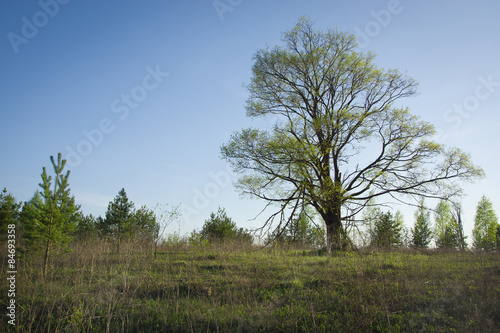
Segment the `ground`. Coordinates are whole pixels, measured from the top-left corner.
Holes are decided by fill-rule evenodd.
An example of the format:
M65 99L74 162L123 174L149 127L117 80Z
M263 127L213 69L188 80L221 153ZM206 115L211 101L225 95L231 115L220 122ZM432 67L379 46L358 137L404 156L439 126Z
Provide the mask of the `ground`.
M41 273L43 261L41 256L29 255L20 258L17 276L16 313L16 326L19 331L30 332L156 332L362 332L500 332L500 253L447 252L407 250L388 251L366 250L338 253L328 256L320 251L301 249L255 249L237 244L212 246L206 243L164 245L155 259L152 252L139 244L122 245L118 255L108 243L72 243L72 252L59 254L51 261L47 278L43 281ZM0 297L3 309L7 301L7 286L2 286ZM2 324L0 330L14 331L12 326ZM5 259L1 275L7 271Z

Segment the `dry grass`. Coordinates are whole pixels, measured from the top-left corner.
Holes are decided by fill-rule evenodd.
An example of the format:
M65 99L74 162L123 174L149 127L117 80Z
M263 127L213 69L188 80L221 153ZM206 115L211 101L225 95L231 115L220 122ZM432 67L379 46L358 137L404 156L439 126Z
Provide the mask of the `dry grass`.
M137 244L123 245L119 256L108 243L75 243L72 252L53 257L47 279L42 280L42 260L38 257L23 258L18 269L17 330L24 332L208 332L336 332L492 332L500 330L500 254L477 254L456 252L418 251L383 252L374 250L340 254L327 257L316 251L243 249L236 244L212 246L202 243L190 246L183 243L164 245L155 259L148 247ZM7 291L3 286L0 296L2 307L6 304ZM7 330L11 326L1 324L1 330ZM4 259L2 273L7 271Z

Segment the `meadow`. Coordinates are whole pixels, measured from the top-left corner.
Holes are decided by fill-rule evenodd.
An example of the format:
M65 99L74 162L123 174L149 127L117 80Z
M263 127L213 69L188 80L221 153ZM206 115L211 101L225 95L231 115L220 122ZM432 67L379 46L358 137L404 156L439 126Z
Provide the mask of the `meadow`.
M122 244L119 255L113 246L104 242L76 242L71 245L71 252L54 255L50 262L47 278L42 278L43 255L24 255L18 264L16 326L8 325L4 315L1 330L12 332L172 332L500 332L500 254L496 253L401 249L390 251L373 248L327 255L319 250L282 248L262 249L236 244L211 245L206 242L191 244L183 242L163 244L154 258L151 249L136 243ZM7 303L7 286L2 284L0 300L4 310ZM1 271L3 282L8 268L4 257Z

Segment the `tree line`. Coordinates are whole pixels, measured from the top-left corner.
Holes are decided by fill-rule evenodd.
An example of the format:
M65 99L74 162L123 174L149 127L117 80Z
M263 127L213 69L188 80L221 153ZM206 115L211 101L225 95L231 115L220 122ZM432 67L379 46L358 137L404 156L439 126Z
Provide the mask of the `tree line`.
M416 95L418 84L414 79L396 69L386 69L377 67L374 53L360 51L355 35L331 29L317 30L309 19L301 18L293 28L283 32L282 45L258 50L254 56L246 110L249 117L271 117L277 120L271 129L248 128L235 132L221 148L221 157L228 161L239 177L236 187L241 194L266 201L266 208L276 209L264 223L275 239L288 242L314 242L322 237L319 230L323 228L327 252L344 249L352 243L349 232L359 214L368 211L371 243L381 245L401 244L401 215L371 209L375 200L390 197L403 202L420 197L442 200L436 209L433 232L437 247L465 248L460 207L452 203L463 193L460 182L472 182L485 177L484 170L472 162L470 155L456 147L448 147L433 140L436 130L433 125L412 114L408 108L399 106L402 99ZM59 154L57 161L51 158L55 174L54 180L43 170L41 188L30 201L23 205L20 215L28 243L42 243L47 259L54 244L68 241L68 236L79 228L117 242L118 252L120 242L133 234L158 240L163 228L156 225L155 216L146 206L136 210L126 199L124 189L109 206L105 218L82 217L67 185L69 173L62 174L65 162ZM483 198L478 206L473 233L474 248L491 249L498 247L498 223L488 198ZM208 240L202 233L211 230L245 239L245 232L238 230L223 212L217 212L209 219L214 225L194 234L193 238ZM430 233L423 202L412 235L412 245L428 246ZM311 209L324 223L317 230L306 209Z
M32 252L42 253L44 258L43 275L46 275L49 257L54 249L63 249L71 240L86 241L99 239L116 244L116 252L120 253L120 243L130 240L147 243L154 249L154 255L168 225L180 217L179 206L158 212L145 206L136 209L134 203L130 201L123 187L109 204L104 217L84 214L71 193L69 186L70 171L63 172L66 162L59 152L57 159L50 157L54 175L48 175L46 167L42 168L40 188L28 202L20 203L4 188L0 195L0 231L5 242L9 226L15 225L23 241L22 252ZM422 199L416 212L414 226L409 230L405 228L402 214L398 211L394 214L382 211L380 207L374 204L369 204L364 211L362 220L367 227L370 245L381 247L408 246L427 248L435 239L435 245L440 248L466 249L467 245L463 230L460 205L441 200L434 210L434 226L431 225L431 212ZM326 246L326 229L323 221L318 223L315 217L315 211L305 205L289 222L279 226L267 236L266 244L284 244L320 248ZM210 215L200 231L194 230L188 241L220 242L235 241L252 245L255 239L248 229L238 228L235 222L227 214L224 208L219 207L218 211ZM473 249L491 251L500 249L500 227L490 199L483 196L477 206L472 233Z
M455 203L450 203L444 200L440 200L435 209L428 208L423 197L414 215L414 225L408 229L404 227L403 215L398 211L393 215L390 211L384 212L377 206L370 206L363 212L363 220L367 226L368 241L369 245L382 247L407 246L422 248L428 248L433 240L437 248L459 249L463 250L467 249L467 236L464 235L461 206ZM500 249L500 226L491 201L484 195L477 205L472 234L472 248L476 250L485 250L492 251ZM434 225L431 220L431 212L434 216Z

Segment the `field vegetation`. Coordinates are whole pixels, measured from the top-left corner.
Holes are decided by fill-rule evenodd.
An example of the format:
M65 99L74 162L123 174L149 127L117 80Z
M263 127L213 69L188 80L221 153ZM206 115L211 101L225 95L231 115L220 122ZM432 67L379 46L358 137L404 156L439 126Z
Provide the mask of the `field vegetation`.
M112 243L103 241L75 241L69 245L72 252L60 251L49 259L49 269L43 277L44 255L39 252L27 253L19 262L17 278L17 300L16 326L3 325L2 330L25 332L341 332L500 332L500 257L498 253L448 250L383 249L367 248L349 252L339 252L328 256L324 250L300 249L284 246L269 248L256 248L244 242L209 242L202 240L175 239L158 246L156 258L150 243L132 242L123 243L118 254ZM5 310L7 290L2 283L0 299ZM2 262L2 274L7 271L5 258Z

